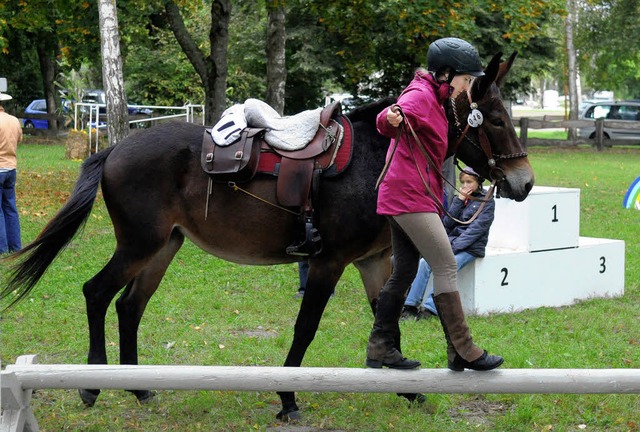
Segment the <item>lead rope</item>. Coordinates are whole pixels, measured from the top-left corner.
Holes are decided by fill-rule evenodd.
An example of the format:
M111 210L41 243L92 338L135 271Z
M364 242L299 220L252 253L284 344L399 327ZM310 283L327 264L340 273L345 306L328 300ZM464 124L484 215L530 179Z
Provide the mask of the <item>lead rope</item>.
M398 128L394 142L394 146L389 156L386 160L383 169L376 182L375 189L376 191L380 184L386 175L390 165L392 159L394 155L398 145L399 139L402 133L402 124ZM401 107L395 103L389 108L393 110L398 110L402 113Z
M450 214L444 206L439 198L435 195L430 186L424 177L418 164L411 144L411 140L408 140L410 149L416 168L427 191L427 192L435 202L439 210L457 223L464 225L469 225L476 219L488 201L493 198L494 193L497 180L493 180L484 199L479 199L471 196L468 198L482 203L478 209L468 221L461 221ZM435 164L431 157L430 157L421 141L406 118L403 113L404 122L409 129L413 136L419 149L427 161L427 163L435 169ZM461 193L462 192L454 187L457 192ZM440 172L441 177L444 177Z
M382 171L378 178L375 186L375 190L377 190L384 177L386 176L388 170L392 159L395 153L400 138L403 131L406 133L406 130L404 130L404 123L399 125L397 133L394 142L394 146L389 156L386 161ZM443 174L436 170L437 174L450 186L456 191L460 192L456 187L456 185L447 179ZM398 110L404 118L406 118L400 106L396 104L391 106L391 110ZM460 169L459 165L456 157L455 161L455 165ZM473 201L478 199L474 197L470 197ZM407 142L409 142L409 137L407 133Z

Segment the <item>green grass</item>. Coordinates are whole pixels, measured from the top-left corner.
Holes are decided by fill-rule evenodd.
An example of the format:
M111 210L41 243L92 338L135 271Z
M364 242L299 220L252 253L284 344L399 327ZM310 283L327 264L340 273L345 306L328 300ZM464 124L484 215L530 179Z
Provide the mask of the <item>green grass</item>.
M536 138L554 140L567 140L567 131L565 130L551 129L553 130L543 130L529 129L527 134L528 138Z
M640 422L640 395L429 395L426 405L411 408L394 394L300 393L297 398L305 418L293 428L278 424L279 399L275 393L241 392L162 391L152 403L139 406L132 395L122 391L103 391L94 409L85 409L74 390L37 390L31 403L42 431L179 431L318 430L366 431L418 430L431 431L636 431ZM506 368L640 368L640 211L621 209L622 198L631 181L640 175L640 149L610 149L600 152L586 148L563 149L531 148L530 157L539 185L581 188L580 235L626 240L626 295L612 299L592 299L570 307L529 310L518 313L469 317L469 323L480 346L504 356ZM139 333L139 352L141 364L248 365L281 366L289 347L299 303L293 296L297 287L297 266L248 267L222 262L187 242L175 259L147 309ZM38 353L40 363L85 363L88 340L82 285L106 263L114 248L112 229L103 202L99 199L85 230L58 259L26 301L3 313L0 322L0 359L3 365L13 363L20 354ZM340 281L321 322L320 329L305 358L303 366L363 367L366 343L373 319L356 270L350 265ZM31 241L67 198L81 163L65 160L62 146L26 144L20 148L18 196L24 241ZM432 321L402 322L404 351L421 360L424 367L445 367L445 343L439 323ZM107 317L107 350L110 362L117 363L119 350L115 311L111 308Z

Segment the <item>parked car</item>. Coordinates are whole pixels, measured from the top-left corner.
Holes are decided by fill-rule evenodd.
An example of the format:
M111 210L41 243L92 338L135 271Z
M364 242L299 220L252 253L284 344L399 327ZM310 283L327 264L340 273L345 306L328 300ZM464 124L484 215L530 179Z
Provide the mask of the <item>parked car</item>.
M637 126L637 130L604 127L604 136L609 139L636 140L640 141L640 102L634 101L602 101L589 104L582 110L579 116L581 120L595 120L601 118L618 121L628 122ZM595 138L595 123L593 127L579 128L578 133L579 137L592 139Z
M25 115L23 119L23 128L48 129L48 120L43 118L34 118L29 116L29 114L47 115L46 99L36 99L29 104L25 110ZM69 104L67 100L62 100L63 111L67 112Z
M46 99L36 99L31 102L25 110L25 115L23 119L23 128L48 129L48 120L46 119L29 117L29 114L47 115L46 103ZM106 97L103 90L88 90L83 98L83 102L102 104L99 108L100 116L100 127L106 125ZM128 112L130 116L149 116L154 112L150 109L144 108L134 105L128 104ZM62 98L62 109L65 114L69 113L71 102L67 99ZM145 127L148 123L132 123L130 127ZM82 111L86 113L88 109L85 106Z
M106 95L104 91L96 89L94 90L87 90L83 98L83 102L101 104L99 111L102 114L106 114ZM128 111L129 115L151 115L153 111L150 109L145 108L141 108L134 104L128 104Z

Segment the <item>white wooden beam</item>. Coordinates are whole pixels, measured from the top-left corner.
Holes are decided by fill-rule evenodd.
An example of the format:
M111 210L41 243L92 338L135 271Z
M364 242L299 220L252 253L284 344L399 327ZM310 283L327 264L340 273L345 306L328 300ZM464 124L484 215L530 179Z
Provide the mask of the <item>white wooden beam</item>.
M534 394L606 394L613 393L640 394L640 369L502 369L486 372L454 372L447 369L422 369L407 371L384 369L289 367L183 366L71 365L35 365L8 365L5 372L14 374L24 389L42 389L46 388L67 389L92 388L111 389L268 391L376 393L387 392L418 393L509 393Z

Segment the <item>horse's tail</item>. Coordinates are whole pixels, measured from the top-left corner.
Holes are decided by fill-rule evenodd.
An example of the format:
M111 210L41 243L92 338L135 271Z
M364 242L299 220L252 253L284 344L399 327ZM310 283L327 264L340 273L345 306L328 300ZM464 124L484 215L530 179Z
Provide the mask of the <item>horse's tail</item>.
M16 292L17 296L5 309L10 307L27 296L43 275L49 266L85 224L91 212L102 177L105 162L114 147L110 147L93 155L83 163L80 175L70 197L64 206L44 228L34 241L19 251L4 259L7 260L18 259L16 264L11 265L7 286L0 292L0 299L4 299Z

